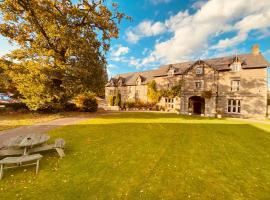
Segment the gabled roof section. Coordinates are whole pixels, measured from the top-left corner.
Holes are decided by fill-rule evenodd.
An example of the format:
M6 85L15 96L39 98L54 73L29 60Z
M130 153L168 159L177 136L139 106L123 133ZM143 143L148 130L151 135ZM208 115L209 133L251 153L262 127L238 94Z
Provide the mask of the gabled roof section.
M135 85L137 80L138 76L142 76L142 85L146 84L150 81L157 77L161 77L168 76L168 71L172 66L175 70L174 75L180 75L185 73L186 71L200 62L204 62L204 63L218 71L222 71L231 70L230 65L237 59L241 62L242 66L243 69L264 68L270 66L268 62L264 57L262 54L255 54L249 53L251 54L242 54L237 56L232 56L216 58L202 60L196 61L191 61L173 64L164 65L157 69L148 71L120 74L112 78L111 80L118 80L119 77L123 78L125 82L125 85ZM107 86L110 82L106 85Z
M141 77L141 85L145 85L146 84L150 81L153 80L156 74L160 73L160 69L155 69L157 70L152 70L140 72L136 72L121 74L117 75L114 77L112 78L118 80L119 77L121 77L125 79L125 85L136 85L136 80L137 82L138 77ZM108 87L110 86L105 85Z
M181 73L183 74L187 72L196 66L205 65L210 67L214 69L214 70L218 70L206 61L200 60L198 60L196 61L192 64L183 72Z

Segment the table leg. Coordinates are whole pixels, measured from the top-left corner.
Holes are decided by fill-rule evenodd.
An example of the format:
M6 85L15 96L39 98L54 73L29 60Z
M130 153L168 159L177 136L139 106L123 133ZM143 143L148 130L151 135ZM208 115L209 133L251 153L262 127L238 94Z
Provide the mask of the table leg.
M27 146L26 148L25 146L23 155L28 155Z
M0 171L0 181L2 179L3 175L4 164L1 164Z
M37 160L36 167L36 174L38 174L39 168L39 161L41 160Z

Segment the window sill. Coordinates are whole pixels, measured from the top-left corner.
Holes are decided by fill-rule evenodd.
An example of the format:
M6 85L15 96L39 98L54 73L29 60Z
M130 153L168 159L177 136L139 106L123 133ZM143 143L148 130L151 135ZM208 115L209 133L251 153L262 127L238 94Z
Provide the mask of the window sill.
M236 113L226 112L225 114L237 115L241 115L241 113Z

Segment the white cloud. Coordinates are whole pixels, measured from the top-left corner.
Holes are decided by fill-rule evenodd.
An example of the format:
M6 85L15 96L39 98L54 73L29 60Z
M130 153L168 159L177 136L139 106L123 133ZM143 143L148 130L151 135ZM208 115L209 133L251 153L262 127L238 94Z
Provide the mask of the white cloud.
M113 70L118 69L118 66L117 66L113 64L108 64L107 67L107 73L109 78L110 78L114 75Z
M119 45L115 48L112 48L112 51L111 56L116 57L117 57L127 54L129 52L129 48L127 47L121 46L123 45Z
M192 4L192 8L195 9L199 9L205 4L206 4L208 0L197 0Z
M151 60L151 58L155 57L155 62L158 60L163 63L177 62L191 59L193 57L197 58L204 54L208 53L209 49L216 50L222 49L230 47L231 48L248 39L249 35L251 31L266 30L270 27L270 0L239 0L235 1L227 0L209 0L203 4L199 10L193 14L191 14L187 11L181 11L168 19L164 23L160 22L155 22L165 25L167 31L172 32L172 37L164 41L156 43L153 51L146 60ZM230 37L222 39L215 44L210 44L214 41L213 39L218 36L228 32L236 34Z
M137 28L138 28L139 33L140 33L144 36L153 36L158 35L164 32L165 32L166 29L164 24L160 22L153 23L150 21L143 21L143 22L139 24Z
M109 58L110 60L118 62L125 62L123 61L127 58L123 57L128 53L129 53L130 49L127 47L120 45L116 45L112 47L110 51Z
M150 0L151 3L155 5L163 3L168 3L172 1L170 0Z
M143 21L139 24L139 25L134 28L130 29L126 32L126 40L132 43L137 43L141 38L146 37L155 36L164 33L166 30L166 25L160 22L152 23L151 21L147 20Z
M126 38L128 42L133 43L137 43L138 42L140 38L138 34L137 36L134 32L133 34L133 31L129 30L126 32Z
M249 32L253 30L261 30L262 28L262 35L264 35L268 32L264 32L267 27L270 27L269 23L270 19L270 8L269 8L259 13L249 15L245 17L241 20L235 24L234 29L238 32L236 36L231 38L226 38L219 41L217 45L213 46L213 48L225 48L236 45L246 40L248 37Z

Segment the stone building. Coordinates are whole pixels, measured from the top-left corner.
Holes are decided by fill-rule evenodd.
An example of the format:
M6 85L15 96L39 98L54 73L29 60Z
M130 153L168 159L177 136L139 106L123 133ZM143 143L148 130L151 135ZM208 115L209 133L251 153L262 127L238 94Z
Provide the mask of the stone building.
M267 114L267 89L268 91L267 70L269 64L262 54L260 53L258 45L253 45L251 53L234 56L225 57L172 64L166 65L154 70L139 72L120 74L110 79L106 86L105 90L106 100L110 95L114 95L118 90L121 94L122 101L138 101L148 102L147 92L148 88L147 83L150 81L155 80L158 89L168 89L181 82L181 96L172 99L168 98L162 98L159 104L168 109L178 109L183 114L203 114L207 116L214 116L221 113L223 116L238 117L265 117Z

